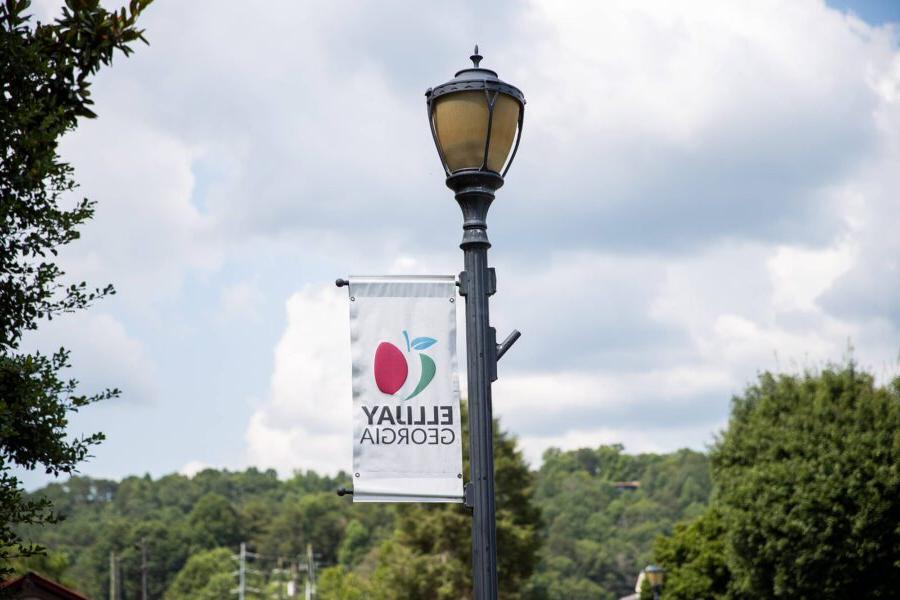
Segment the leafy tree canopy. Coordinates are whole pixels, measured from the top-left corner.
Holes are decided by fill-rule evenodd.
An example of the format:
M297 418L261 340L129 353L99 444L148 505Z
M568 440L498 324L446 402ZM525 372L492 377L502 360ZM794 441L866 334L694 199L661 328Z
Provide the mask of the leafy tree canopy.
M697 522L677 529L673 537L657 542L657 560L670 571L665 598L817 598L830 599L895 597L900 583L900 378L883 387L852 363L798 376L765 374L734 401L728 428L716 443L711 456L716 492L712 509Z
M677 524L671 536L658 538L654 548L655 562L666 566L668 570L665 581L665 599L670 600L723 600L728 597L727 593L731 575L726 562L725 549L725 531L721 513L715 508L710 508L701 516L693 520ZM652 593L648 592L641 597L652 598Z
M365 579L344 570L330 571L327 579L320 583L320 590L325 598L364 593L364 597L409 600L428 598L454 600L467 597L471 592L471 516L462 505L444 504L412 504L397 506L394 532L374 550L371 557L374 567ZM494 442L498 552L498 565L501 598L512 600L522 598L525 584L536 565L540 526L540 510L532 503L533 476L524 460L514 437L501 430L495 420L494 425ZM463 410L463 437L468 438L468 418ZM464 444L464 469L468 470L468 446ZM364 560L357 572L365 572L368 566Z
M218 600L229 597L234 586L234 578L232 572L235 566L233 558L233 552L225 548L216 548L195 554L188 560L164 595L164 600Z
M56 518L47 499L26 499L18 479L10 473L14 466L30 470L40 468L51 474L71 473L92 446L102 440L102 433L68 441L65 430L69 412L118 394L114 388L91 395L79 393L76 380L61 378L61 373L69 364L69 354L64 348L51 353L20 351L23 334L36 329L41 321L79 310L113 291L111 286L93 290L84 283L64 284L64 273L55 262L59 249L79 237L78 227L93 216L94 204L85 198L65 208L63 197L76 188L71 167L58 156L58 142L64 134L76 128L79 118L93 118L90 82L101 67L110 65L116 51L129 55L131 43L144 39L136 19L151 0L131 0L129 7L111 13L100 6L98 0L67 0L60 18L49 24L32 23L29 13L30 0L3 0L0 4L0 138L4 147L0 151L0 573L10 557L29 555L39 550L16 535L15 524L55 522Z

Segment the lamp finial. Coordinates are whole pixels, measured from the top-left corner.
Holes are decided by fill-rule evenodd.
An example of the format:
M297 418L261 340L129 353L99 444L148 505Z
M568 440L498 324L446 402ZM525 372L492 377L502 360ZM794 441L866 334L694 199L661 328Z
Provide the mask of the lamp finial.
M479 53L479 49L476 43L474 50L474 54L470 56L470 61L471 59L475 67L475 68L479 68L480 61L484 58Z

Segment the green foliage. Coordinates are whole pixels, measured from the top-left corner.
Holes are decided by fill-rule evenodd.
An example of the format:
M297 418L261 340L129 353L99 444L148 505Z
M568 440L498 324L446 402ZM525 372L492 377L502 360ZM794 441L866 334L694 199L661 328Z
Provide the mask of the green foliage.
M900 379L887 387L877 387L871 375L858 372L852 363L841 369L828 369L817 375L791 376L765 374L740 397L734 399L729 427L712 452L713 473L719 490L717 501L723 514L735 595L746 597L890 598L900 586Z
M278 507L269 529L273 533L261 539L260 550L263 554L282 556L297 556L305 553L307 544L311 544L323 561L332 564L337 563L337 551L346 526L350 507L346 501L336 495L333 489L328 492L320 492L303 496L287 495Z
M214 492L210 492L200 498L189 514L188 519L195 542L199 546L209 548L238 545L242 539L242 534L238 512L226 498Z
M35 572L54 581L67 585L71 585L68 575L70 565L68 557L65 553L55 552L49 552L18 558L13 560L11 564L13 572L17 575L23 575L29 572Z
M372 535L366 526L362 524L359 520L353 519L348 524L345 530L343 538L338 551L338 559L341 565L351 567L357 565L364 557L370 547Z
M412 600L423 597L431 597L437 600L448 600L462 598L471 590L471 581L468 554L471 548L470 533L471 522L462 511L443 506L421 507L409 506L400 511L394 536L378 548L378 564L368 590L377 590L388 598L396 600Z
M858 371L853 363L799 376L765 374L734 401L728 428L710 453L716 490L713 509L696 522L679 528L673 536L657 543L657 560L670 571L665 598L893 598L900 583L900 379L883 388L876 385L872 376Z
M229 597L231 590L234 586L234 578L232 572L235 567L232 551L225 548L217 548L194 554L190 558L169 587L164 596L165 600L218 600Z
M112 286L90 290L85 283L63 284L64 273L54 261L59 248L79 238L78 227L93 216L93 203L85 199L65 209L60 198L75 188L71 167L59 159L59 138L76 127L79 118L92 118L90 91L91 80L101 67L110 65L116 52L131 53L130 43L144 39L135 21L151 0L132 0L128 9L108 13L96 0L68 0L60 18L50 24L31 24L29 0L5 0L0 3L0 135L4 147L0 153L0 575L7 570L9 557L30 555L40 550L17 536L16 525L57 522L51 503L43 498L26 499L18 479L10 473L13 466L29 470L40 468L51 474L72 473L92 445L102 440L102 433L69 440L66 435L68 413L117 394L118 390L107 390L91 395L80 394L75 379L60 379L60 373L70 365L68 351L23 353L19 348L24 333L36 329L41 321L86 308L94 301L113 292Z
M129 477L120 482L73 477L64 484L53 483L41 491L67 519L53 528L26 527L22 532L70 558L65 577L88 597L104 597L109 589L109 554L118 556L124 598L140 598L141 542L146 543L150 598L226 598L237 585L235 556L242 541L250 553L248 582L266 597L277 598L291 578L302 587L307 544L311 544L321 567L317 592L322 599L408 600L426 598L459 600L471 596L471 515L459 505L351 503L333 493L350 479L344 474L331 478L306 471L282 482L273 471L248 470L243 472L205 470L190 478L181 475ZM705 457L685 451L669 455L625 455L618 446L570 452L550 451L540 472L529 471L512 437L497 428L495 441L498 547L501 592L503 599L617 598L630 592L639 569L649 561L650 540L673 521L702 511L703 496L696 488L709 489ZM639 491L617 491L609 482L638 479L643 483Z
M578 600L613 599L633 593L636 576L650 562L652 542L658 535L669 532L677 521L700 513L704 510L711 488L708 460L703 454L684 449L670 455L625 455L621 446L603 446L596 449L583 449L567 452L551 449L544 454L544 462L538 474L535 498L546 523L545 540L538 569L529 584L529 598ZM619 490L612 484L637 480L641 486L635 490Z
M317 584L318 600L382 600L384 596L367 592L367 586L357 575L341 566L325 568L320 574Z
M452 600L469 597L471 590L471 515L459 504L412 504L398 507L394 532L390 539L380 545L377 551L377 567L371 577L369 591L384 594L386 598L401 600L428 598ZM533 477L516 445L515 438L502 431L494 421L494 440L498 566L501 598L511 600L522 598L522 590L536 563L539 542L540 512L532 501ZM463 436L467 439L468 419L463 411ZM464 469L468 470L468 445L464 444Z
M333 490L347 479L342 475L336 478L299 474L287 481L280 481L275 472L250 469L243 472L206 470L190 478L180 475L170 475L154 480L149 477L129 477L119 483L82 477L72 477L64 484L51 484L38 493L51 500L65 520L53 528L25 527L21 533L56 551L66 553L71 562L67 575L73 586L89 597L104 597L109 591L109 553L115 553L119 560L124 598L140 598L141 541L147 545L148 579L150 597L160 598L171 589L174 580L190 559L215 549L216 540L225 540L228 551L235 555L242 540L255 552L276 547L287 534L274 525L286 499L299 489L315 490L314 495ZM195 585L190 589L208 589L211 598L225 584L220 574L214 583ZM251 566L266 578L277 563L269 560ZM237 564L232 560L226 571L232 574ZM230 590L236 586L236 577L230 576ZM365 521L367 526L379 529L375 522ZM200 579L204 571L200 570L191 580ZM306 547L299 540L294 547ZM296 561L296 555L284 557Z
M660 537L654 547L655 561L665 566L668 570L665 582L665 600L718 600L726 598L731 575L726 562L725 529L721 514L716 508L712 507L701 516L691 521L678 524L670 537Z

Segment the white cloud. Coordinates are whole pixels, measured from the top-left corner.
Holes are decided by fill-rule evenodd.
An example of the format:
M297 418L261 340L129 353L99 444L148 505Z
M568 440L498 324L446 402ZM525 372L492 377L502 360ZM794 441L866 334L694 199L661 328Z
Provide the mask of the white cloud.
M548 444L591 446L606 442L621 442L631 451L670 449L686 446L702 449L725 421L731 396L742 392L760 370L795 372L843 359L853 341L866 338L865 348L857 344L856 356L864 365L886 367L893 354L882 345L870 343L873 333L855 321L838 318L819 307L817 298L846 272L855 254L846 242L836 242L835 246L818 250L756 243L720 244L694 256L621 258L603 255L560 256L531 274L501 272L501 278L515 281L503 320L517 326L522 322L537 325L535 332L524 326L525 337L500 366L500 378L494 388L495 408L507 428L520 435L531 459L537 459Z
M89 311L62 316L46 323L36 332L26 336L22 347L27 350L37 349L45 353L64 347L71 351L72 370L59 373L63 378L74 377L80 381L80 393L93 394L108 388L119 388L123 392L121 398L110 402L152 403L157 396L159 372L149 351L141 341L130 335L121 321L109 314Z
M547 444L569 446L621 441L631 450L702 446L727 413L728 399L763 369L795 369L841 358L852 341L862 363L892 369L900 326L900 213L896 209L900 169L900 62L895 29L873 27L812 0L666 2L659 0L560 3L534 0L498 3L277 2L256 13L237 3L163 3L149 7L144 24L151 44L100 76L94 93L101 119L86 123L64 145L85 195L99 201L97 217L64 258L78 280L115 283L128 314L119 325L97 324L123 351L116 356L86 351L80 359L99 381L116 383L107 370L121 363L122 387L150 398L155 376L178 390L168 373L154 373L152 349L182 343L177 323L189 322L201 340L204 329L246 319L258 331L281 332L269 381L240 397L269 389L246 425L246 461L264 466L332 471L350 466L349 358L343 290L303 285L352 272L457 272L460 216L440 170L425 123L423 91L464 65L471 41L480 40L487 65L524 90L529 101L521 150L489 219L500 283L491 314L500 336L516 326L525 336L502 362L495 394L498 412L535 459ZM287 301L287 326L266 311L266 299L280 298L294 285L302 289ZM147 322L167 323L138 340L126 333ZM271 351L272 338L259 337L246 352L258 355ZM248 376L207 367L197 379ZM223 457L234 442L222 439ZM216 318L202 322L207 306Z
M611 2L568 3L534 2L530 30L541 42L528 39L510 78L522 84L529 98L524 141L504 194L516 192L518 220L526 222L528 247L610 247L641 252L654 248L694 250L725 238L822 245L829 243L845 226L827 190L877 153L879 138L874 117L883 101L879 92L895 58L895 36L889 28L873 28L814 2Z
M773 303L778 310L785 311L790 310L819 311L816 300L825 291L844 273L849 269L853 261L853 250L849 244L840 244L834 247L819 249L811 249L782 246L778 247L776 254L769 259L768 266L773 282Z
M179 473L187 477L192 478L198 473L212 467L203 461L193 460L185 464L179 471Z
M288 320L287 328L275 348L275 363L268 398L253 414L246 433L248 463L273 468L285 473L293 469L315 469L321 472L333 472L351 469L350 435L351 404L349 340L346 290L339 290L332 286L310 286L291 296L286 305Z
M61 152L71 160L81 187L76 193L98 202L95 217L83 227L81 239L64 250L63 263L69 273L99 285L112 281L117 289L119 301L146 314L147 308L176 297L187 274L193 269L211 269L219 264L222 250L208 219L191 201L196 186L192 166L202 153L178 138L152 128L136 119L126 94L119 97L120 102L109 99L102 119L82 123L77 132L64 140Z
M727 415L728 401L762 369L795 369L840 359L850 340L866 340L863 359L883 363L888 344L872 324L835 313L823 299L842 280L860 271L876 283L884 280L862 262L892 238L877 217L885 207L872 192L897 186L871 165L892 146L898 62L894 35L812 2L618 2L567 4L536 1L509 12L509 36L485 47L488 64L525 89L529 102L522 152L493 210L491 231L502 266L493 317L501 335L516 326L526 335L504 362L495 392L497 411L535 457L544 445L623 441L631 449L666 449L683 445L702 446ZM340 24L343 4L317 15L313 31L298 44L318 58L312 65L296 50L285 64L260 66L247 57L260 31L250 28L245 49L233 48L227 71L215 51L220 28L234 25L235 12L200 35L206 49L196 58L205 72L224 74L223 89L249 88L261 111L224 103L185 125L188 136L216 148L212 156L236 167L209 206L217 226L240 235L291 235L298 243L333 248L343 263L422 273L447 258L421 257L418 248L435 249L435 232L456 229L458 216L440 180L411 88L427 86L394 69L380 34L366 32L333 52L326 42L358 28L367 8ZM277 347L269 397L253 416L247 431L248 457L264 465L332 470L349 466L349 394L345 307L339 290L307 288L288 301L288 324ZM244 115L254 134L216 130L221 113ZM286 71L304 80L303 94L281 79ZM246 160L256 155L269 157L263 168ZM438 38L441 54L458 42ZM169 38L162 52L174 52L180 42ZM403 183L397 181L397 157L403 157ZM265 33L278 49L288 39ZM179 71L172 82L189 79Z
M222 289L220 300L220 317L223 321L234 320L247 320L255 322L261 320L261 307L265 298L258 282L242 281Z

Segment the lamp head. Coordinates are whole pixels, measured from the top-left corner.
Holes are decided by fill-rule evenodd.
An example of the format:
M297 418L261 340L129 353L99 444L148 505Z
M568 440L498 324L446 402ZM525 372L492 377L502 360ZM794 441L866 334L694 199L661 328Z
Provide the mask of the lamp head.
M651 586L655 588L660 587L663 585L665 577L665 571L663 568L656 565L648 565L644 570L647 579Z
M476 174L492 174L502 180L509 168L516 153L521 135L525 103L524 95L519 89L500 80L495 71L480 67L483 57L479 54L477 44L471 59L474 67L462 69L449 81L426 91L430 128L447 177L469 173Z

